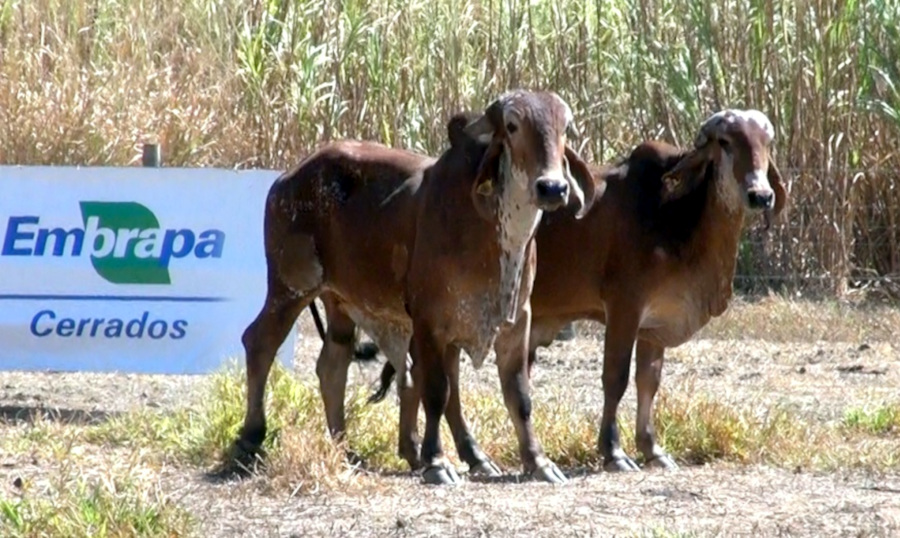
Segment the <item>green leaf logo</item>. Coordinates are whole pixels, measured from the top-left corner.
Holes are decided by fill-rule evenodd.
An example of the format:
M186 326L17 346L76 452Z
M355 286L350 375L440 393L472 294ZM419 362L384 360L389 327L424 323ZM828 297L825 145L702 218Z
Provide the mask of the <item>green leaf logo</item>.
M161 228L157 218L146 206L133 202L106 202L84 201L79 203L83 222L88 230L94 229L95 233L87 235L85 247L91 254L91 263L101 277L114 284L171 284L168 266L160 264L160 259L152 257L137 257L134 246L138 240L137 236L125 232ZM94 227L88 221L93 218L97 219Z

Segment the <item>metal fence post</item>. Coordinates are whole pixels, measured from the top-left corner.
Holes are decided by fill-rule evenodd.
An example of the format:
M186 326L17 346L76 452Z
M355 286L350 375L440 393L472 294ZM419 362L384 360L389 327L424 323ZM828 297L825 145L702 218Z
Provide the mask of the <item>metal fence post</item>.
M161 158L161 151L159 143L146 143L143 145L142 158L142 165L145 167L159 167L162 165Z

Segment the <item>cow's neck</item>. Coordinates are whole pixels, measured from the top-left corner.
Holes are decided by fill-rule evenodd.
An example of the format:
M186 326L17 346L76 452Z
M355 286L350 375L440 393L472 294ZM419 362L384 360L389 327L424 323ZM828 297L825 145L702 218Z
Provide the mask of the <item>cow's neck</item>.
M462 337L462 347L470 357L475 368L480 368L492 347L500 330L516 322L527 265L533 250L529 248L543 213L534 206L530 193L526 173L512 166L507 151L503 151L498 169L498 177L494 178L494 193L492 217L493 231L485 227L483 238L492 244L485 251L491 253L492 259L487 265L493 275L499 270L499 282L495 275L488 277L489 286L476 298L466 298L476 302L478 307L471 311L466 304L460 310L464 312L475 312L474 316L465 315L470 320L469 333ZM533 270L527 273L530 279L534 278ZM526 291L530 292L530 282Z
M717 170L714 178L715 184L708 191L706 208L707 216L701 220L702 224L692 241L691 256L701 275L708 279L700 288L706 290L706 299L710 316L717 316L724 312L732 293L732 283L735 271L738 246L743 226L744 216L744 206L743 195L736 180L729 174L722 176L721 170Z
M515 323L528 245L533 239L543 212L536 208L532 201L526 171L512 165L506 150L501 158L499 182L503 186L499 194L496 214L498 238L500 253L500 283L499 296L501 321L508 324Z

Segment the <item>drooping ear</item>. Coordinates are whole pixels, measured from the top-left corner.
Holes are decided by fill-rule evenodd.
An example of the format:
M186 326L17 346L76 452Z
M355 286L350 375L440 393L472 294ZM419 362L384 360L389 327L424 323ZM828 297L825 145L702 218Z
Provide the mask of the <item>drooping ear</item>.
M665 173L662 177L662 191L660 201L661 205L678 199L690 193L702 183L705 178L705 170L709 162L708 152L705 146L692 149L680 159L673 169Z
M494 215L494 202L497 197L496 179L499 173L500 160L503 152L503 140L494 139L487 148L479 164L471 190L471 196L475 207L480 216L486 220L492 219Z
M578 208L575 218L581 220L590 210L597 197L602 196L605 187L605 183L602 178L594 178L587 165L574 150L567 146L565 148L566 178L569 185L570 193L576 198Z
M503 119L503 104L497 99L487 108L483 114L467 124L463 129L465 135L481 143L489 144L477 168L471 194L476 209L483 218L489 219L493 218L493 206L497 191L496 180L499 174L500 160L502 156L506 131Z
M772 213L776 216L782 212L787 202L787 193L783 183L783 179L773 159L770 158L768 163L767 178L775 195L775 202Z

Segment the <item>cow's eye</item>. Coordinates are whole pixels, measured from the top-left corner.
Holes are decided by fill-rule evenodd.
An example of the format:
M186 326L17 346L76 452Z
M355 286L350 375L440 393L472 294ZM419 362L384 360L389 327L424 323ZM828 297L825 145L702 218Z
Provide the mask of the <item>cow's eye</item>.
M731 152L731 146L728 140L727 140L723 138L719 138L718 142L721 148L727 152Z
M506 126L507 131L511 134L516 132L518 128L518 126L512 122L508 122Z

